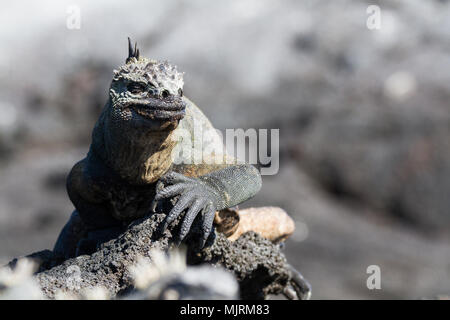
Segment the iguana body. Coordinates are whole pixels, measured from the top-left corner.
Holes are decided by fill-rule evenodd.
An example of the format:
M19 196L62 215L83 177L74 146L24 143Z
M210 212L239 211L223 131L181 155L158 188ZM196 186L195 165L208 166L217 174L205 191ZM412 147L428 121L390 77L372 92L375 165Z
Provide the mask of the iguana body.
M55 252L68 257L75 255L81 239L89 239L89 233L101 234L102 230L120 229L134 220L150 213L159 201L173 198L176 202L164 222L166 227L183 212L185 213L180 233L180 241L186 236L195 218L200 214L203 234L202 241L204 245L211 232L216 211L239 204L256 194L261 186L260 174L256 168L248 164L210 163L211 159L229 159L222 151L222 141L204 114L189 100L183 96L183 76L169 63L150 60L139 56L139 51L129 45L129 56L125 65L115 72L111 85L109 98L93 131L89 155L74 166L67 180L68 194L76 209L71 218L61 233L55 246ZM198 131L203 132L203 142L199 148L193 139L199 139Z

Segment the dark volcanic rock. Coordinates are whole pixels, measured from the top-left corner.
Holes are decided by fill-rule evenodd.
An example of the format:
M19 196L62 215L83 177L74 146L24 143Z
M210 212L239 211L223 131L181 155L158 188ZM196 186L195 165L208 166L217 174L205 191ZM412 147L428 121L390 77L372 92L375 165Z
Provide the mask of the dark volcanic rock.
M240 283L241 297L244 299L263 299L269 294L277 294L281 293L288 283L291 277L287 266L287 262L284 256L279 252L279 246L273 244L268 240L261 237L257 234L253 232L248 232L243 235L237 240L233 242L228 241L222 234L218 234L217 238L213 245L196 254L192 253L188 262L193 263L207 262L222 266L234 273Z
M29 256L40 261L40 270L36 276L46 296L53 299L59 289L66 291L77 293L86 288L101 286L108 290L112 296L119 295L132 289L133 283L129 267L135 264L140 256L149 257L149 251L153 248L167 250L171 248L176 239L172 234L178 234L177 222L174 228L161 232L159 227L165 216L162 212L134 222L123 234L116 238L100 245L97 251L89 255L83 255L61 262L56 257L49 255L49 251L44 251ZM211 239L208 246L197 252L198 243L195 237L197 230L195 226L187 242L189 254L188 264L198 264L204 262L222 266L234 273L240 285L242 298L260 299L268 295L281 293L291 278L285 257L279 250L279 246L273 244L254 233L247 233L234 242L230 242L221 234L217 234L215 240ZM72 280L73 275L81 279L76 284Z

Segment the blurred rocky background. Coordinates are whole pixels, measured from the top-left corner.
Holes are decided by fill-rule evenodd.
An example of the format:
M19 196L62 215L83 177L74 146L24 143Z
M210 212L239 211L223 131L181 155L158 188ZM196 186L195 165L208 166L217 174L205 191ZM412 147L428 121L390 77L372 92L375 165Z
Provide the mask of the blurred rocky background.
M65 178L72 165L86 154L92 128L107 97L112 70L123 63L127 54L127 35L138 41L143 55L158 59L168 59L185 72L185 94L195 101L218 128L280 128L280 169L277 175L263 177L263 191L242 206L282 206L295 219L297 230L286 244L286 257L311 282L314 299L418 298L450 293L450 4L445 0L351 1L240 0L228 1L66 1L32 0L3 3L0 14L0 262L52 246L73 208L65 192ZM381 290L369 290L366 285L369 265L378 265L381 270ZM371 30L366 26L369 5L378 5L381 10L381 29ZM80 29L71 28L78 9L81 15Z

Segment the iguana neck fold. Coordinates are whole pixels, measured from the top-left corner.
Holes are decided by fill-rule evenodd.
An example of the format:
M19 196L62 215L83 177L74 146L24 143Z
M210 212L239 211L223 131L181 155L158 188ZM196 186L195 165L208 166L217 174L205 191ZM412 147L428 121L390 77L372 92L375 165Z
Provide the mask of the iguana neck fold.
M110 100L105 107L93 131L91 149L99 158L119 176L131 184L138 185L143 185L155 182L166 172L167 172L172 164L172 159L171 155L176 143L173 137L174 127L164 130L152 130L144 128L137 128L120 125L110 119L109 111Z

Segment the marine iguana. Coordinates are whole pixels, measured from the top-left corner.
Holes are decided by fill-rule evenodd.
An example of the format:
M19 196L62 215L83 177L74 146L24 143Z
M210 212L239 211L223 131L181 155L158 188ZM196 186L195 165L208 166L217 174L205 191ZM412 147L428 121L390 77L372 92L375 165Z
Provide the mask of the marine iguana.
M80 240L89 240L94 233L97 242L103 231L108 235L112 229L120 230L131 222L154 211L159 203L171 199L174 204L166 218L164 229L185 212L179 235L180 242L185 238L195 220L200 220L202 233L201 242L202 248L210 235L216 211L234 206L254 196L262 186L259 172L254 166L233 161L224 153L222 141L207 118L196 105L183 95L183 74L173 65L165 61L152 60L141 56L136 44L133 48L128 38L128 57L124 65L115 71L109 90L109 97L93 130L90 148L86 157L74 165L67 179L67 189L69 197L76 209L60 234L54 248L55 253L68 258L80 254ZM199 130L206 134L206 144L189 152L195 132ZM201 161L194 163L185 160L191 156L195 157L201 152ZM192 135L186 138L186 132Z

